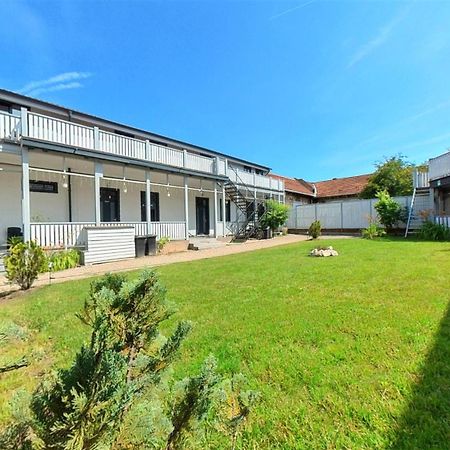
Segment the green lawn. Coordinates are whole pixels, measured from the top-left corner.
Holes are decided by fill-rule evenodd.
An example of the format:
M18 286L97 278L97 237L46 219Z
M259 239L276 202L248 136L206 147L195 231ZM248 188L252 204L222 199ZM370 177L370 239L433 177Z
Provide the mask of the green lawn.
M450 449L450 244L416 242L400 240L365 241L360 239L323 242L319 244L332 244L340 253L339 258L311 258L306 255L315 244L308 242L231 256L162 267L158 270L168 289L169 297L180 306L174 320L187 319L194 321L195 328L183 347L175 372L177 378L193 372L210 352L217 356L223 372L243 371L262 396L240 444L242 448L325 449ZM90 280L85 280L44 287L14 300L0 303L0 327L9 329L8 334L22 334L13 328L12 322L29 331L28 339L19 338L2 345L2 361L26 353L33 362L30 367L0 377L0 424L6 424L10 413L8 402L15 390L25 387L31 389L51 366L67 365L87 335L87 331L73 315L81 309Z

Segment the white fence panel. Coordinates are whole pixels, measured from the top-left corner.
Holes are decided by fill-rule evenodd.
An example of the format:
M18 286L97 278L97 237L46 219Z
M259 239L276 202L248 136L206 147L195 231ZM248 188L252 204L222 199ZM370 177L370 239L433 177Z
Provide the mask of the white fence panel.
M317 218L321 223L322 227L332 229L341 228L341 203L326 203L324 204L317 204Z
M372 208L372 200L359 200L361 201L342 202L342 228L352 229L354 228L358 229L366 227L373 213Z

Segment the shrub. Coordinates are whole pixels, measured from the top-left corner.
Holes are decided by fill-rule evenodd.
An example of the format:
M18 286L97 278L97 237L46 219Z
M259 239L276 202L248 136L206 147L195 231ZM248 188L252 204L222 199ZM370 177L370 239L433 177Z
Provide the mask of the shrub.
M78 251L74 249L70 249L72 250L59 251L51 253L47 256L47 266L46 271L49 269L54 272L76 267L78 266L80 259L80 255Z
M9 255L4 258L4 262L7 278L10 282L18 284L23 291L29 289L37 278L38 274L44 270L46 259L43 249L33 241L26 242L18 241L13 241L9 251Z
M167 244L170 242L170 237L169 237L165 236L167 237L161 237L158 241L158 252L161 252L166 245Z
M387 191L383 190L378 192L375 196L380 200L376 203L375 208L379 217L380 223L385 226L386 230L389 231L399 222L404 221L407 213L405 208L404 208L397 202L391 197Z
M312 239L317 239L321 234L321 224L319 220L315 220L317 221L312 222L309 228L308 232L309 236L311 236Z
M439 241L445 241L450 240L450 229L441 224L437 224L427 219L423 224L419 230L418 235L419 238L424 240Z
M369 226L366 228L362 230L362 237L365 239L373 239L385 235L386 233L383 228L379 226L376 222L370 222Z
M274 200L267 200L266 202L264 214L260 217L260 223L263 228L269 228L274 231L283 225L286 221L288 217L289 213L289 206L278 202Z

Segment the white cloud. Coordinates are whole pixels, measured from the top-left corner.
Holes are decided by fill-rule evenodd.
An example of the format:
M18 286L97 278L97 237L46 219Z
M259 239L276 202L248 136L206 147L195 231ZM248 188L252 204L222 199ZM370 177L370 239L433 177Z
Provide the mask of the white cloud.
M28 92L27 95L34 96L36 96L45 92L52 92L70 89L75 89L83 87L83 85L79 82L71 82L69 83L61 83L50 86L38 88Z
M406 10L400 14L381 28L380 29L375 37L374 37L362 46L359 49L352 57L346 68L350 68L364 59L368 56L379 47L386 43L390 37L393 31L400 21L405 17Z
M84 86L79 81L93 76L88 72L73 72L67 72L56 75L44 80L33 81L28 83L16 92L26 95L37 95L46 92L59 91L59 90L80 88Z
M310 0L306 2L291 8L283 11L270 17L269 20L274 20L279 18L280 17L290 13L296 10L303 8L312 3L316 2L318 0Z

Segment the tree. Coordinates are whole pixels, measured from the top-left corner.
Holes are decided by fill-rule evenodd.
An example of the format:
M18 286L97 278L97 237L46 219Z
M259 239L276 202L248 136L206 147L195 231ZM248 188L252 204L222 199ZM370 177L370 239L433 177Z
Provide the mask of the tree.
M399 222L405 220L406 211L402 206L391 197L387 191L384 190L377 193L376 196L379 200L374 207L377 212L379 217L380 223L384 225L387 231L389 231Z
M375 198L377 192L383 191L387 191L390 196L401 196L410 195L413 190L412 174L414 166L406 160L404 156L399 155L388 158L385 158L385 160L376 164L376 170L369 179L368 183L360 195L364 199Z
M274 231L285 223L288 217L289 211L289 207L286 205L278 202L274 200L266 200L266 209L260 220L261 225L265 228L269 227L273 231Z
M32 285L45 265L46 261L45 255L43 249L33 241L25 242L18 240L11 240L11 245L9 251L9 255L4 258L4 262L7 278L10 282L17 283L23 291L30 289Z

